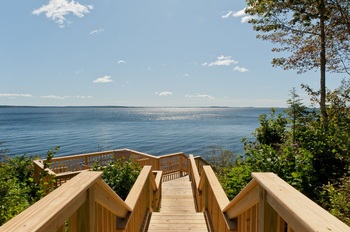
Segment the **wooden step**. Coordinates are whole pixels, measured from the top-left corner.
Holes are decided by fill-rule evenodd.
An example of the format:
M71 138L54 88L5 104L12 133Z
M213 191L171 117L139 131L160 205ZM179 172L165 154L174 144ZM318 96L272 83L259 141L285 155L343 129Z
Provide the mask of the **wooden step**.
M196 213L191 184L189 180L188 176L166 182L163 182L162 187L162 200L161 205L160 212L153 212L151 218L148 228L148 231L153 231L157 232L164 231L196 231L200 232L204 231L208 231L204 215L203 213Z
M182 214L176 213L152 213L151 219L148 231L152 232L153 231L157 232L164 231L199 231L203 232L204 231L208 231L207 227L203 213L186 213Z

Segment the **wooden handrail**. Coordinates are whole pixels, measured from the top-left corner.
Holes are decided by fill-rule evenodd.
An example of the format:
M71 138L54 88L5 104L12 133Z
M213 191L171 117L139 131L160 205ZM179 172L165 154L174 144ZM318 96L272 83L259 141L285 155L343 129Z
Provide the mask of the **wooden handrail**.
M252 173L253 177L257 182L266 192L266 201L289 226L295 231L336 231L342 232L346 231L350 231L350 227L349 227L304 195L288 184L276 175L272 173Z
M287 227L287 231L328 231L337 232L350 231L350 228L295 189L273 173L252 173L253 180L230 202L227 197L211 167L197 162L199 160L190 155L188 159L182 152L163 157L164 164L168 163L172 168L166 170L180 170L186 165L191 178L193 193L198 211L204 212L210 229L221 232L236 231L269 231L284 232ZM152 171L153 167L145 164L125 201L120 198L101 178L101 173L85 171L81 173L2 226L0 231L65 231L66 222L69 221L69 231L140 231L152 211L156 211L159 207L161 195L162 171ZM126 156L138 155L129 150L122 150L121 154ZM146 157L154 164L160 165L159 161L161 157L154 158ZM36 167L43 168L42 162L35 161ZM200 176L198 171L200 167L202 171ZM145 156L140 156L145 161ZM116 155L115 150L112 155Z
M57 189L27 209L11 220L0 227L0 231L57 231L65 222L68 217L78 210L81 205L88 199L88 190L93 184L103 174L99 172L86 172L74 178L61 188Z
M196 174L196 166L193 156L190 156L192 186L194 186L194 191L199 193L199 195L194 193L196 203L199 210L205 213L210 226L213 231L271 231L284 232L287 227L289 231L336 231L341 232L346 231L350 231L349 227L312 201L291 186L276 175L272 173L252 173L253 180L230 202L210 166L203 166L203 170L198 184Z
M180 173L180 176L189 173L188 157L182 152L159 156L155 156L127 149L121 149L119 150L111 150L107 151L84 154L60 157L56 157L51 160L51 168L47 170L55 177L57 185L59 186L79 173L91 168L91 167L95 161L100 165L103 165L111 159L117 159L121 158L132 159L140 164L140 166L151 165L153 170L158 170L163 171L163 175L167 175L176 173ZM43 160L38 160L34 162L35 170L34 179L38 184L40 173L43 173ZM170 176L163 178L163 181L172 179L178 177L175 175L174 177Z
M192 181L196 182L194 183L197 187L199 186L200 178L200 177L197 165L196 166L195 157L194 159L193 155L191 155L189 156L191 168L190 173L191 171L191 177L193 178Z
M129 212L133 211L132 210L109 186L102 180L101 179L96 182L97 184L95 187L96 202L113 213L117 216L121 218L126 218Z
M130 206L131 210L133 210L134 209L138 199L140 198L141 194L142 191L141 191L144 186L143 182L144 183L147 182L148 178L150 178L149 175L150 172L151 174L151 166L145 166L141 171L141 172L138 179L136 181L127 197L125 201L126 204Z
M1 232L14 231L65 231L67 221L69 221L68 226L69 231L140 231L143 226L143 222L153 209L157 209L159 205L162 172L158 172L154 176L151 166L145 166L141 171L135 183L126 200L124 202L101 178L102 172L92 172L88 171L80 173L65 184L58 188L14 218L3 225L0 229Z
M223 212L227 214L227 219L232 219L236 217L259 202L258 187L257 181L253 179L254 180L251 180L249 184L244 187L236 196L223 210Z

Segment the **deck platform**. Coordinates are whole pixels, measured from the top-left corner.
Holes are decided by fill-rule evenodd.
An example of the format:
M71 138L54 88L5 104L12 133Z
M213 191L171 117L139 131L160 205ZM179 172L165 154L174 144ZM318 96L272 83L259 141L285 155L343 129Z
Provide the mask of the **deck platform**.
M185 176L171 181L163 182L162 187L162 196L161 207L160 212L153 212L151 218L149 226L148 231L152 232L171 231L171 232L178 231L197 231L199 232L208 231L204 215L203 213L196 213L195 206L192 192L191 183L188 176Z

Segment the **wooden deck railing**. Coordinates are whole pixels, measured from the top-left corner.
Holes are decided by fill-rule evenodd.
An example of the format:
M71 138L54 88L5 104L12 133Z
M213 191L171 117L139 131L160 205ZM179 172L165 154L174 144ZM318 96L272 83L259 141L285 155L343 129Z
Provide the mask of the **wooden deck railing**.
M1 232L16 231L56 231L60 232L69 231L142 231L144 225L149 215L153 210L157 210L160 202L161 180L162 172L153 173L150 166L145 166L141 172L125 201L123 201L101 178L101 172L84 172L76 176L65 184L58 188L42 199L5 224L0 229Z
M115 194L101 178L101 173L80 170L78 175L2 226L0 231L129 231L142 231L146 226L150 212L158 210L161 197L162 171L151 171L156 168L164 170L168 175L176 172L188 172L192 183L193 194L197 210L204 213L210 230L220 232L231 231L248 232L263 231L285 232L324 231L341 232L350 231L350 228L281 179L273 173L252 173L253 180L230 202L212 170L201 158L190 155L189 159L182 153L178 153L161 157L154 157L149 155L128 150L121 150L119 155L138 160L145 165L125 201ZM91 156L105 155L109 152L105 152L92 155ZM40 172L41 161L36 163ZM70 173L66 171L58 174ZM146 165L151 163L155 166ZM117 154L113 150L113 155Z
M295 189L273 173L252 173L253 180L230 202L210 166L204 166L201 175L199 174L194 157L190 155L190 175L194 192L195 201L199 211L204 212L212 230L213 231L236 231L253 232L257 231L298 232L314 231L341 232L350 231L349 227Z
M140 164L141 167L148 165L152 166L152 170L158 170L163 172L163 181L167 181L189 173L188 157L183 152L160 156L154 156L147 154L127 149L123 149L119 150L114 150L69 156L60 157L56 157L51 160L50 166L47 170L55 179L58 187L76 175L90 169L95 162L99 165L104 165L112 159L116 160L121 158L132 159ZM44 170L44 160L36 160L34 163L34 178L37 182L41 174ZM197 162L200 164L206 162L198 157Z

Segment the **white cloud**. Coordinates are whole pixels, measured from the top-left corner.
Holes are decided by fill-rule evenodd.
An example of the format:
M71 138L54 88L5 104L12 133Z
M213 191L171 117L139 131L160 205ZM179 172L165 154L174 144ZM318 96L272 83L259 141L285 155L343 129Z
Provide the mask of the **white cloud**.
M249 20L255 18L252 16L245 16L241 18L241 23L247 23Z
M90 32L90 35L97 35L103 32L105 30L101 28L99 29L97 29Z
M113 82L113 79L112 81L111 76L106 76L105 74L105 76L98 78L92 82L97 83L106 83Z
M65 24L69 23L69 22L66 18L67 15L72 14L80 18L84 17L84 14L88 13L93 9L93 5L81 5L80 3L76 2L73 0L69 2L67 1L69 0L51 0L48 4L41 7L32 11L32 14L39 15L42 13L45 13L45 16L50 19L56 22L61 28L65 27Z
M120 60L116 62L119 64L125 64L127 63L123 60Z
M52 95L49 95L45 96L41 96L41 98L48 99L56 99L61 100L69 98L74 98L85 99L92 98L92 96L82 96L78 95L74 96L62 96Z
M91 96L83 96L78 95L74 96L74 98L85 99L89 99L93 97Z
M250 71L246 68L238 66L234 67L234 70L240 72L245 73L243 72L247 72Z
M203 66L229 66L229 65L238 63L238 62L232 59L231 60L231 56L226 56L220 55L222 56L217 57L217 60L213 62L209 63L206 62L201 65Z
M245 12L246 8L243 9L237 12L231 12L230 16L235 17L241 17L241 23L247 23L250 19L254 18L253 16L249 15L248 16Z
M221 16L221 18L227 19L228 18L233 16L231 15L235 12L231 11L228 11L227 13Z
M168 91L164 91L162 92L158 93L160 92L155 92L156 95L161 96L168 96L173 94L173 93Z
M0 97L16 98L19 97L32 97L32 95L30 94L14 94L4 93L0 93Z
M243 9L237 12L232 12L232 16L235 17L241 17L246 16L245 10L246 8Z
M210 96L211 95L201 94L197 94L193 95L191 94L186 94L185 97L188 98L203 98L214 99L214 97Z
M190 77L190 75L186 73L182 76L187 78Z
M61 100L66 98L66 96L60 96L52 95L49 95L45 96L41 96L41 98L50 99L60 99Z

